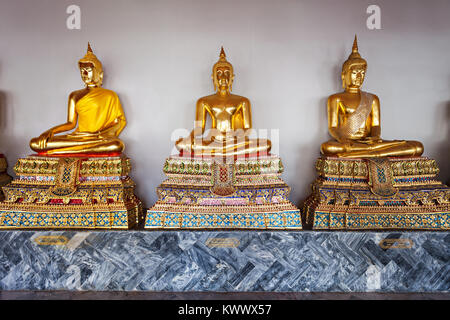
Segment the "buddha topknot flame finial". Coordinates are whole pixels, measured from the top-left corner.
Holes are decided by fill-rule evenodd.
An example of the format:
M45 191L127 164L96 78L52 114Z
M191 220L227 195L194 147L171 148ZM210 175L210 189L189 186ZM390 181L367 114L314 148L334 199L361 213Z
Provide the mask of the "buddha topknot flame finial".
M358 48L357 39L357 35L355 34L354 42L353 43L352 52L354 53L358 53Z
M226 56L223 46L221 48L220 56L219 60L226 60Z

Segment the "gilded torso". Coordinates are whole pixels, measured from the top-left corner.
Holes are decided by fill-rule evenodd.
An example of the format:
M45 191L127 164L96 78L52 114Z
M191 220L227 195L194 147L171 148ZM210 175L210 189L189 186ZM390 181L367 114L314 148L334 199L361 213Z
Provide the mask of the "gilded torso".
M366 93L367 99L362 102L360 94L350 94L345 92L341 94L335 95L329 98L335 99L335 103L337 104L338 120L338 128L341 138L352 140L360 140L370 135L372 124L372 104L374 97L373 95ZM360 113L363 112L359 116L355 113ZM367 110L360 110L363 108Z
M82 96L75 104L75 110L78 116L78 127L76 131L79 132L95 133L101 131L112 124L117 119L123 117L124 119L124 114L118 97L116 93L110 90L99 87L99 88L90 89L88 93Z
M224 133L233 129L244 129L242 118L242 108L249 108L249 103L247 98L235 95L231 95L225 99L220 99L215 95L200 98L199 103L205 108L212 118L212 127Z

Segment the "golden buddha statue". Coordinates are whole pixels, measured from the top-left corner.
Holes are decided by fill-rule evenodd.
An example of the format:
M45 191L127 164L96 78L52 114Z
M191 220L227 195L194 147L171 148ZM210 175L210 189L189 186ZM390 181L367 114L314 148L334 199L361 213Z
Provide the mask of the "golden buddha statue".
M206 155L217 156L232 156L268 153L271 148L271 144L270 140L264 139L250 139L249 136L251 132L251 107L250 102L247 98L237 95L231 94L233 79L234 81L233 66L227 61L225 53L222 46L219 61L213 65L212 77L216 93L199 99L196 106L196 119L194 129L188 137L180 139L176 142L176 147L182 154L198 155L202 156ZM212 122L210 131L206 137L203 137L208 114L211 118Z
M355 35L352 51L348 59L344 62L341 74L344 92L335 94L330 96L327 103L328 125L330 135L336 140L331 140L322 144L321 149L321 153L327 156L332 156L354 158L363 158L407 156L420 156L423 152L423 147L422 143L415 141L393 140L395 141L382 140L380 137L380 105L379 98L375 95L370 93L364 92L360 89L363 83L367 66L367 62L362 58L358 52L357 39Z
M123 151L125 144L117 137L126 125L126 119L120 102L116 93L101 87L103 78L102 64L96 57L88 43L87 53L78 63L82 80L87 86L83 89L75 91L69 95L68 110L68 119L66 123L53 127L30 141L31 149L43 155L59 154L63 155L84 153L88 154L119 153ZM78 127L72 133L61 135L56 134L74 129L78 121Z

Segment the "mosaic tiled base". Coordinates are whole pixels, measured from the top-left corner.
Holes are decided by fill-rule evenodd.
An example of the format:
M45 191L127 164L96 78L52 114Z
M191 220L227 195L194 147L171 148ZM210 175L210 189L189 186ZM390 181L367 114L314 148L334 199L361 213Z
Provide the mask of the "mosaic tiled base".
M385 176L383 170L377 172L375 178L369 174L368 160L358 159L326 158L318 158L316 168L319 176L312 186L313 192L304 202L302 210L304 225L315 230L326 229L351 230L398 229L403 230L450 230L450 189L435 178L439 170L434 160L423 157L411 158L389 158L392 171L388 172L393 177L391 186L384 192L394 191L393 195L378 195L374 189L374 179L380 179L386 184Z
M164 171L168 178L157 188L158 200L156 204L147 211L145 228L156 229L302 229L300 211L288 199L290 189L281 178L283 168L280 158L276 156L266 156L255 158L240 158L229 164L221 164L212 159L200 159L175 156L166 160Z
M5 201L0 203L0 228L88 228L127 229L133 227L143 220L142 206L140 201L134 194L135 184L128 175L131 168L128 157L122 156L117 157L71 158L66 158L31 156L19 159L14 169L17 176L11 183L3 187Z
M164 211L155 211L155 209L164 209L160 206L156 206L147 212L146 224L146 228L183 229L206 229L210 228L227 229L301 229L301 216L299 210L292 206L290 211L286 207L286 211L278 212L257 212L262 210L256 206L248 207L249 213L232 212L237 210L234 206L212 207L196 207L197 210L203 209L206 213L184 213L180 212L176 213ZM228 213L211 213L216 210L222 210Z
M388 292L433 292L448 293L450 289L450 232L381 232L261 231L96 231L28 231L2 230L0 234L0 290L142 291L165 292Z

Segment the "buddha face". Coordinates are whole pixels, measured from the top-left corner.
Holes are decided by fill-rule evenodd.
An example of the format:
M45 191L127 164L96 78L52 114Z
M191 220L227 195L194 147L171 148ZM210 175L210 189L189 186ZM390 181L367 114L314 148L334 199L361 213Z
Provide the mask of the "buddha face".
M367 66L364 64L355 64L357 65L352 65L349 69L342 74L343 87L346 88L359 88L362 86L364 79L366 71Z
M100 86L102 81L103 76L103 72L99 73L95 67L92 63L80 63L79 65L81 77L83 81L86 85L91 87L94 86Z
M216 90L218 90L217 89L221 91L226 90L231 91L232 84L234 76L230 67L226 65L221 65L223 66L218 66L214 69L213 76L214 85Z

